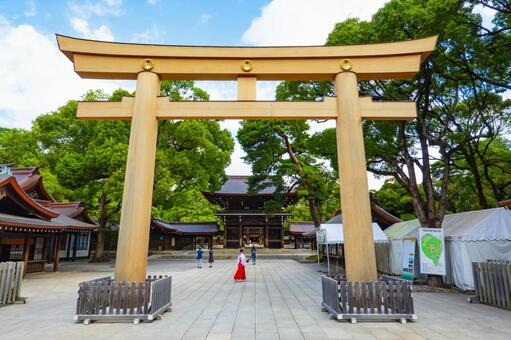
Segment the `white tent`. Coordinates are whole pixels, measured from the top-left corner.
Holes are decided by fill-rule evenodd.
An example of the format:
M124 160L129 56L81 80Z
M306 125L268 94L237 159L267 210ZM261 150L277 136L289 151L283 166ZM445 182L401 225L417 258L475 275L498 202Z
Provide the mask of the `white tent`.
M497 208L446 215L441 226L444 230L446 245L446 252L447 282L451 282L461 289L474 289L472 269L471 263L492 259L511 260L511 211L503 208ZM389 272L396 274L401 274L402 258L402 239L406 237L418 237L420 225L417 220L396 223L385 231L390 241L389 252ZM420 264L416 260L416 267Z
M344 234L343 227L342 223L337 222L333 223L329 221L329 222L320 225L319 230L316 230L316 240L318 245L326 245L327 259L329 253L328 249L329 245L333 245L344 244ZM373 239L376 244L383 244L388 243L388 238L377 223L372 223ZM330 273L330 262L328 259L328 273ZM319 268L319 246L318 248L318 270ZM377 252L377 260L380 258ZM339 217L335 218L340 221ZM375 249L378 251L378 248Z
M343 244L344 242L343 225L338 223L328 223L319 225L321 230L326 230L326 234L325 243L317 242L324 245L326 243L331 244ZM381 242L388 242L388 238L382 230L377 223L372 223L373 236L374 242L378 243Z

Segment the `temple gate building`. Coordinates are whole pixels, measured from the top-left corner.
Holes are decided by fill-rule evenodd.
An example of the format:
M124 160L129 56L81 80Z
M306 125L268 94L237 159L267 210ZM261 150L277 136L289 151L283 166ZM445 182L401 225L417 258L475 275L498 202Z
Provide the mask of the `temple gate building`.
M237 248L254 244L257 246L263 246L267 248L280 248L284 247L284 223L290 214L283 211L286 206L296 203L297 197L296 192L284 193L274 196L275 188L271 186L257 193L250 193L248 189L248 176L229 176L227 180L218 192L210 193L202 193L211 203L219 205L225 210L217 215L222 219L224 226L224 247L229 248ZM265 204L279 196L281 203L281 211L275 212L271 212L265 211Z

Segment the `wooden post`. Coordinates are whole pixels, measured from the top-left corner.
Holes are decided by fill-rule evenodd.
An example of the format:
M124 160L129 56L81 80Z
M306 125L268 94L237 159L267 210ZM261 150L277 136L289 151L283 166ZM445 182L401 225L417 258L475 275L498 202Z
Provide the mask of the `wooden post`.
M256 100L256 77L238 77L237 80L237 96L238 100Z
M53 271L56 272L59 270L60 254L61 240L61 236L63 236L59 233L58 232L55 236L54 248L53 259Z
M265 216L265 237L264 244L265 248L268 248L269 247L268 238L269 233L268 232L268 218L269 217Z
M73 263L76 259L76 256L78 241L79 234L78 233L74 233L76 234L73 234L73 246L72 257L72 261Z
M241 216L239 216L239 245L238 249L239 248L243 247L243 234L242 225Z
M336 134L341 190L341 201L343 221L347 281L356 282L368 282L377 280L375 250L373 238L365 155L360 106L356 74L352 72L343 72L336 75L335 80L338 113Z
M23 273L23 275L24 277L27 271L29 255L30 251L30 238L31 234L30 232L26 232L24 240L23 249L22 259L24 264Z
M226 220L224 220L224 230L223 247L224 249L227 248L227 227Z
M157 98L160 92L160 77L155 73L145 71L138 73L130 136L123 197L115 271L115 278L117 282L123 281L132 282L144 282L146 274L152 200L158 122L156 118Z

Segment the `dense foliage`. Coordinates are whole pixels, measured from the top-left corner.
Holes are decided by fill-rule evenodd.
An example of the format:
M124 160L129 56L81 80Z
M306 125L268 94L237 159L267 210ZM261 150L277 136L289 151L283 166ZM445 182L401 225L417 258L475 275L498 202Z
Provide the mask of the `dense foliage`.
M77 101L70 101L55 112L39 116L30 131L15 129L3 129L0 133L0 163L13 163L19 166L38 166L44 177L45 185L53 196L59 200L83 201L89 209L90 215L99 221L98 243L102 243L105 229L110 225L119 222L130 127L130 123L123 121L92 121L76 119ZM229 131L221 129L217 121L161 121L159 125L153 200L153 216L174 221L216 221L218 207L212 205L202 196L201 191L214 191L220 188L226 177L224 170L229 165L234 143ZM193 82L176 82L162 81L160 93L173 99L209 100L207 93L195 87ZM124 90L117 90L110 97L101 91L90 91L82 97L84 101L119 100L124 96L135 95ZM102 249L96 252L97 257L102 258Z
M377 175L393 177L394 181L386 183L373 197L385 208L407 219L412 212L426 226L439 226L446 212L488 208L511 195L511 169L509 161L511 101L502 97L504 91L511 89L511 6L509 1L495 0L478 1L442 0L391 0L373 16L371 22L351 19L338 23L328 37L327 45L362 44L422 38L435 35L439 37L437 49L422 66L417 76L409 81L362 81L359 85L361 95L370 95L376 100L417 101L418 118L412 122L364 121L365 142L368 170ZM277 89L278 97L290 100L317 100L326 95L335 95L331 82L283 82ZM335 149L335 129L328 129L313 135L310 152L330 162L335 171L337 156ZM491 23L484 21L480 13L482 9L494 16Z

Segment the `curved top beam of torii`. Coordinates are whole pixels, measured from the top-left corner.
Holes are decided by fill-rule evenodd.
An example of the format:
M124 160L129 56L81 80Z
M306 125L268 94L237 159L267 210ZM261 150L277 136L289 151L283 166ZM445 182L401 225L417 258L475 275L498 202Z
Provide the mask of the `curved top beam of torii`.
M142 64L146 58L150 58L152 63L152 71L158 74L162 80L235 80L243 76L255 77L259 80L332 80L336 74L342 71L343 59L349 59L351 63L351 71L356 73L359 80L383 79L409 79L417 73L421 63L430 55L436 44L437 36L407 41L362 45L340 46L247 47L179 46L104 42L57 35L58 47L74 64L75 70L82 78L115 79L136 79L137 75L142 70Z

